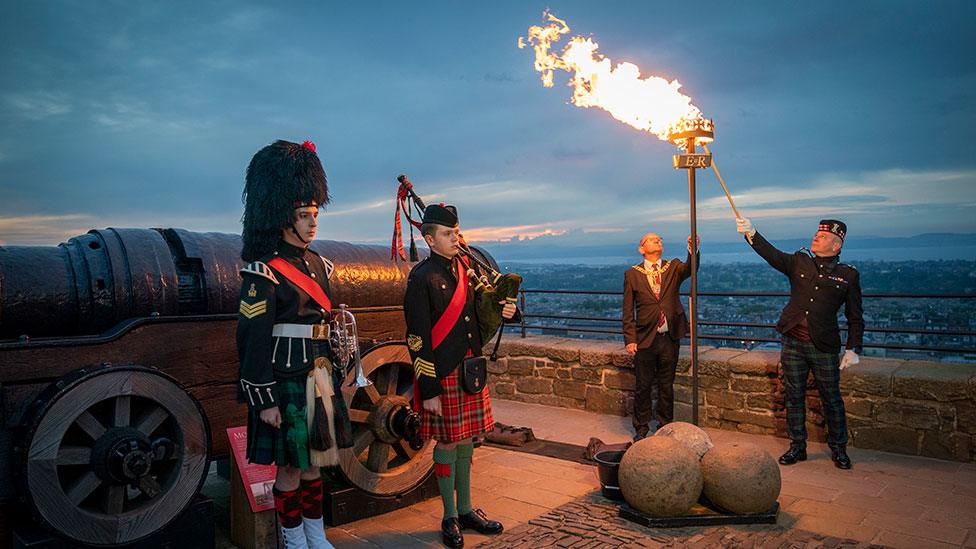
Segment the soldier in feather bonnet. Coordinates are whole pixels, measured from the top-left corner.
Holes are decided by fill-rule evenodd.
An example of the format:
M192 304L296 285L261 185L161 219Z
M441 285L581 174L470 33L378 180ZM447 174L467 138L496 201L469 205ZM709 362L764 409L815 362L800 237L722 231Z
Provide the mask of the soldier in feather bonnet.
M334 269L331 262L308 248L317 231L319 208L329 202L326 175L312 142L300 144L279 140L257 151L247 168L244 192L243 243L241 257L248 264L241 269L242 283L237 338L240 365L240 392L248 407L247 461L254 463L278 465L273 492L285 547L331 548L325 536L322 515L322 484L318 468L337 463L338 449L352 445L348 412L340 392L335 390L341 380L339 368L333 368L327 332L331 318L330 278Z

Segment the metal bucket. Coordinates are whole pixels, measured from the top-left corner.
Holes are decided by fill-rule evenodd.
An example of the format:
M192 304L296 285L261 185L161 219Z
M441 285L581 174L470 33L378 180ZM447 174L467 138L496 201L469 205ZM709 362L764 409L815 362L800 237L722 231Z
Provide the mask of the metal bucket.
M619 485L618 476L619 464L625 452L624 450L606 450L596 453L593 458L597 463L597 467L599 479L601 486L601 492L604 497L615 500L622 500L623 498Z

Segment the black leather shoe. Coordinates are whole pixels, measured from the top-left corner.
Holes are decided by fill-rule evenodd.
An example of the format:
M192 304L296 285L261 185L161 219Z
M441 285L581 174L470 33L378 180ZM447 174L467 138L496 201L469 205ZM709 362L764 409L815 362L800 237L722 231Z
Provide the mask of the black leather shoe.
M459 515L458 521L463 529L472 529L483 535L493 535L503 532L503 526L500 522L487 519L485 513L479 509L475 509L470 512L465 514Z
M463 547L464 543L461 527L457 517L450 517L443 520L441 526L443 543L448 547L457 548Z
M799 461L805 461L807 458L806 447L803 445L793 443L787 451L778 460L781 465L792 465Z
M832 450L831 458L837 468L842 469L852 469L852 462L846 452L846 448L838 448Z

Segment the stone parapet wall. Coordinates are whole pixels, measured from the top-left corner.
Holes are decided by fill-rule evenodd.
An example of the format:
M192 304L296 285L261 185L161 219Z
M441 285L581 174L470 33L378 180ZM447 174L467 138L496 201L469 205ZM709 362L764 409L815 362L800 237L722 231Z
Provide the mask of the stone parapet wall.
M966 462L976 462L976 365L862 358L861 363L842 372L841 387L846 407L852 446ZM632 358L620 343L572 339L552 336L532 336L524 338L512 337L503 340L498 361L489 365L489 386L493 397L512 400L623 415L631 414L635 380ZM699 425L756 434L786 436L785 413L778 352L699 347ZM688 348L683 346L675 382L675 419L691 421L692 386ZM807 398L807 421L810 440L825 440L825 425L819 399L811 376Z

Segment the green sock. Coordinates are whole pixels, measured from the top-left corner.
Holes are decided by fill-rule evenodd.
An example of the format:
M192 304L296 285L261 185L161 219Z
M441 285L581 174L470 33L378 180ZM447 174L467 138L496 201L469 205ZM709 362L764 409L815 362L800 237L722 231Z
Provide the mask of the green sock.
M434 448L433 455L435 466L435 475L444 508L444 518L457 517L457 509L455 503L454 493L455 481L455 470L458 453L457 449L444 449L439 445Z
M470 478L472 459L474 448L472 443L462 445L456 445L455 487L457 494L457 511L461 514L466 514L472 511L471 498L471 487Z

